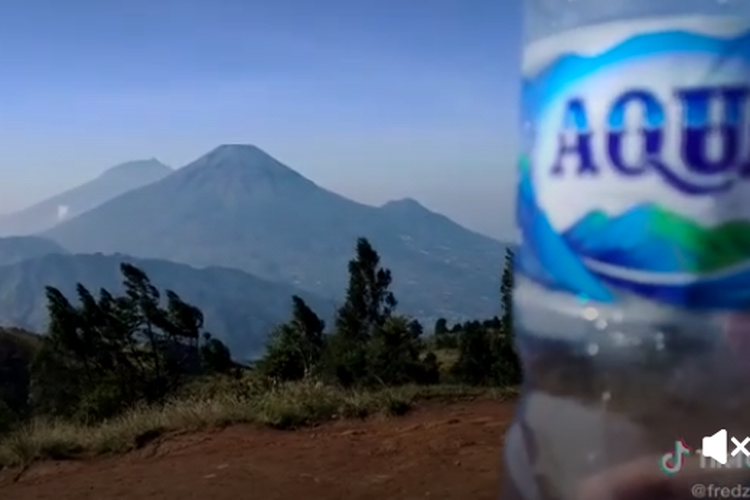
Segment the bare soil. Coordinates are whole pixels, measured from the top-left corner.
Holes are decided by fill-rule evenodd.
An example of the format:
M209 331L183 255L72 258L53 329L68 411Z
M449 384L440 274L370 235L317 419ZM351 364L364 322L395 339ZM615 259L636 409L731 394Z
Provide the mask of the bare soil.
M237 426L212 432L170 437L124 456L78 461L38 463L19 475L19 471L0 472L0 496L4 500L191 500L250 500L416 499L497 500L499 493L500 460L503 437L513 413L513 403L485 400L449 403L425 403L406 416L334 423L296 431L280 431L252 426Z

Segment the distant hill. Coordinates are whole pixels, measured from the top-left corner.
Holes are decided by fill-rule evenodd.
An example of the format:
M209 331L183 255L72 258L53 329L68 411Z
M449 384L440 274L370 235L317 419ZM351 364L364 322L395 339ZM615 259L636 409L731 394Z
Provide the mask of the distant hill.
M51 254L67 254L68 251L55 242L49 239L33 236L14 236L12 237L0 237L0 266L12 264L19 262L26 259L38 257Z
M75 285L80 282L96 295L101 287L118 294L122 289L119 267L122 262L132 263L146 272L159 290L172 289L184 299L201 308L205 315L207 330L226 342L240 360L259 352L265 344L267 335L273 326L288 319L291 313L291 295L298 294L322 315L331 315L335 306L330 302L287 285L268 282L238 270L218 268L196 269L186 265L163 261L137 259L121 255L44 255L0 268L0 324L15 326L37 332L45 332L48 321L44 287L48 285L59 288L72 302L76 303Z
M247 145L225 145L217 148L164 179L121 195L42 234L75 252L115 252L187 263L197 266L218 265L242 269L267 279L290 283L323 296L341 298L346 287L348 261L353 255L356 237L368 237L382 257L384 265L392 269L395 278L394 287L403 310L428 321L441 316L452 319L492 316L497 313L499 278L505 244L469 230L411 200L401 200L377 207L361 204L324 189L256 147Z
M76 216L128 191L154 182L172 173L172 169L155 159L128 162L112 167L93 180L33 205L23 210L0 217L0 235L28 235L49 229L63 220Z

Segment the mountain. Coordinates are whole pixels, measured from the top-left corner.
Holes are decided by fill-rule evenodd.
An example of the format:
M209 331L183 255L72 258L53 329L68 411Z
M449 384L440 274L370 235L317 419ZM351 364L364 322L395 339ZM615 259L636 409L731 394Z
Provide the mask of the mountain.
M505 244L464 228L444 216L432 212L413 200L402 200L375 207L356 202L322 188L253 145L223 145L162 180L124 194L42 233L74 252L123 253L202 266L217 265L241 269L267 279L290 283L323 296L342 299L347 280L347 262L352 258L357 237L367 237L381 255L383 264L394 272L394 290L403 310L429 322L441 316L451 319L490 316L498 313L498 287Z
M50 254L67 254L68 251L52 240L34 236L19 236L17 237L8 237L0 238L0 266L12 264L19 262L26 259L38 257Z
M0 267L0 323L39 332L45 331L48 321L46 308L45 289L47 285L59 288L73 303L77 303L76 284L81 283L96 295L102 287L114 293L122 292L119 266L123 262L132 263L146 272L159 290L172 289L185 300L201 308L205 316L206 329L228 344L237 359L245 359L260 352L272 327L290 317L292 294L300 295L323 317L330 315L334 307L333 303L287 285L269 282L238 270L214 267L202 269L165 261L137 259L122 255L71 255L51 254Z
M0 235L29 235L49 229L61 221L85 212L105 202L130 190L138 188L156 181L172 173L172 169L154 159L128 162L118 165L107 170L95 179L17 212L0 216Z
M602 212L594 212L585 216L565 232L564 237L568 244L584 257L608 264L645 271L667 273L692 273L703 274L722 269L744 262L750 254L750 223L743 221L731 221L712 228L703 227L692 220L653 204L644 204L632 208L626 212L615 217L610 217Z

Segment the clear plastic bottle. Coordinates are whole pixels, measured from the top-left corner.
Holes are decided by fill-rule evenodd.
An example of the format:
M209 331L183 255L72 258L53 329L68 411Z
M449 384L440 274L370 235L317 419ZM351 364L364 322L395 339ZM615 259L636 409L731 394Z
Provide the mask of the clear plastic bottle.
M750 0L525 0L521 153L517 213L523 243L516 257L517 275L514 299L517 345L525 370L524 392L506 441L505 500L576 500L581 484L588 478L623 463L668 453L679 438L698 449L702 439L725 427L731 436L750 436L750 351L742 341L750 332L750 210Z

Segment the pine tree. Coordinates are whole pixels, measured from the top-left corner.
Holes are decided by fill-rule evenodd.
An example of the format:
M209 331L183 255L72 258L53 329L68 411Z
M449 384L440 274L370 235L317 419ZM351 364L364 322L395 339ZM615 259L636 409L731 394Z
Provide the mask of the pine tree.
M506 249L505 262L502 275L500 292L501 296L502 317L500 321L501 328L512 335L513 327L513 302L514 280L514 256L511 249Z
M394 310L398 303L390 289L392 279L390 270L380 267L380 257L366 238L357 238L355 258L348 263L349 279L345 302L337 313L336 324L336 332L349 340L365 342L371 338L374 330L383 326Z
M384 327L387 321L391 318L397 302L390 288L392 279L390 270L380 267L380 257L366 238L357 238L355 257L348 263L349 279L345 301L337 312L334 331L329 342L329 348L326 352L326 365L330 375L340 383L344 385L367 383L373 376L371 370L368 349L376 332Z
M500 322L501 329L493 338L492 350L494 355L494 361L493 372L497 383L501 385L517 385L521 383L522 377L522 367L514 345L515 341L514 333L513 312L514 268L514 256L511 250L507 248L505 258L505 263L502 275L500 292L501 296L502 316Z

